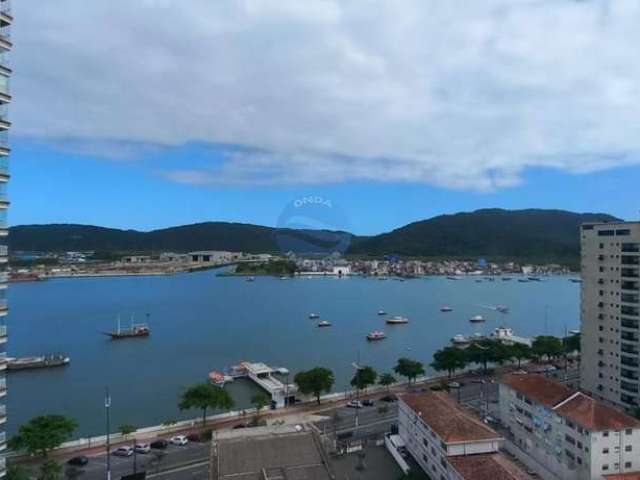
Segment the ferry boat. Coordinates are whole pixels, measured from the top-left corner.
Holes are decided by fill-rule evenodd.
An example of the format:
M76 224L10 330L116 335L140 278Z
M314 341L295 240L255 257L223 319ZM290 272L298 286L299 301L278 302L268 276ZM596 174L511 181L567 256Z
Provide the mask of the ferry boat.
M318 322L317 326L320 327L328 327L332 325L331 322L330 322L326 320L321 320L323 321Z
M451 312L453 311L452 307L448 306L442 306L440 309L441 312Z
M395 316L388 318L385 323L392 325L405 324L409 323L409 321L407 317L399 316Z
M370 332L369 332L366 337L368 341L377 341L382 340L386 338L386 334L382 331L378 330L374 330Z
M30 357L7 358L7 370L20 370L42 368L48 368L61 366L65 366L70 363L70 358L63 354L49 354L45 355Z
M381 316L386 315L386 311L382 310L379 310L378 312L378 316L379 315Z
M469 319L469 322L474 323L480 323L485 321L484 317L481 315L475 315Z
M310 313L309 315L309 319L319 319L320 317L321 316L317 313Z

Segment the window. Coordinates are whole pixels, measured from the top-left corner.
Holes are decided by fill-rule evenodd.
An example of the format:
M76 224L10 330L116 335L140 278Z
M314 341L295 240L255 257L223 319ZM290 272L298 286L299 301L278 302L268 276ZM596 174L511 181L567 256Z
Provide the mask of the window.
M599 230L598 232L598 236L613 236L614 234L614 230Z
M573 445L575 445L575 441L574 438L568 435L565 435L565 440L569 443Z
M605 437L605 438L609 436L609 432L608 431L604 431L606 432L603 432L603 437Z
M631 445L627 445L626 447L625 445L625 450L626 452L630 452L632 451L632 447Z
M626 236L630 235L630 230L628 229L618 229L620 230L616 230L615 233L618 236Z
M626 435L631 435L632 433L632 429L626 429L625 432Z
M625 462L625 468L631 468L632 466L632 462Z
M609 448L603 448L602 453L604 454L608 454L609 452Z
M607 464L603 464L602 469L604 471L610 470L609 469L609 465Z

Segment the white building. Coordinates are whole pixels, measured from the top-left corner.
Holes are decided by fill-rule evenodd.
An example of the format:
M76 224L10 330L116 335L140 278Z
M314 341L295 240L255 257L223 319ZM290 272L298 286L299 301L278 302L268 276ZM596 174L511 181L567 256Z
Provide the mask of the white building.
M459 405L445 392L429 392L418 394L409 394L401 396L399 403L399 434L408 450L416 461L430 478L436 480L519 480L530 478L513 463L498 451L503 439L500 435Z
M542 478L569 480L605 479L607 475L640 471L640 421L583 393L572 389L538 374L506 375L499 385L499 398L500 420L512 436L511 440L538 466L538 473Z

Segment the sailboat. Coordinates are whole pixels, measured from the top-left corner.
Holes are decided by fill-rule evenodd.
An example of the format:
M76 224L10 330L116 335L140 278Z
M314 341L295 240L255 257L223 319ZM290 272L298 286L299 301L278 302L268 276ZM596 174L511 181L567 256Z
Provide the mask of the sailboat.
M105 334L115 340L120 339L138 337L148 337L150 334L150 330L147 324L134 324L133 313L131 316L131 324L129 328L121 328L121 324L120 315L118 315L117 320L117 327L115 331L105 332Z

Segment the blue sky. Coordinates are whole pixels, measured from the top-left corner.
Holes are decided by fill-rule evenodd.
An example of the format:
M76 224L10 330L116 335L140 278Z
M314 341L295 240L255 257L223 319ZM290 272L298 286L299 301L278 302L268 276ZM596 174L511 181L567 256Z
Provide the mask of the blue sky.
M626 167L590 174L569 174L547 168L526 171L521 185L492 192L468 192L411 183L351 182L328 185L306 186L200 186L173 182L158 173L161 168L170 168L172 163L184 165L185 158L202 156L202 148L195 146L178 149L170 154L160 152L143 159L131 160L113 160L61 151L47 145L15 140L13 144L10 223L14 225L29 223L82 223L120 228L151 229L209 220L234 221L276 226L278 217L288 203L300 197L317 195L330 200L345 213L350 231L361 234L371 234L389 230L411 222L440 214L489 207L511 208L558 208L583 212L606 212L625 218L638 218L637 204L630 200L630 192L636 191L640 174L640 166Z
M14 2L11 57L12 185L11 223L78 222L125 228L148 229L209 220L237 221L273 225L287 203L306 194L330 199L351 221L343 227L362 234L376 233L431 216L486 207L519 208L533 207L605 212L636 219L637 180L640 174L640 67L636 54L640 38L640 3L636 0L486 0L474 2L459 0L380 0L366 5L346 0L240 0L232 2L191 1L186 2L109 0L59 0L55 2Z

